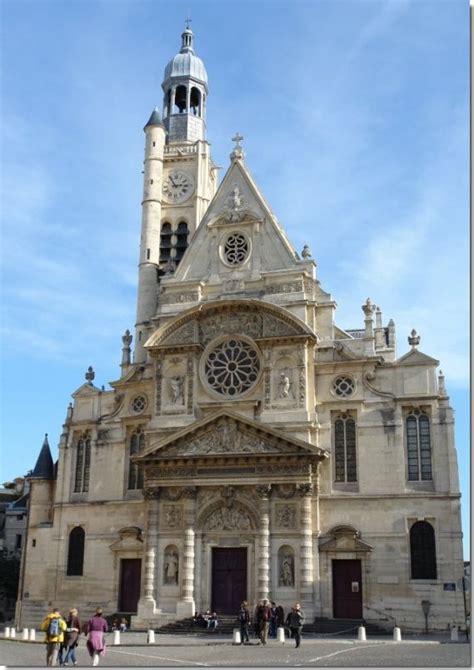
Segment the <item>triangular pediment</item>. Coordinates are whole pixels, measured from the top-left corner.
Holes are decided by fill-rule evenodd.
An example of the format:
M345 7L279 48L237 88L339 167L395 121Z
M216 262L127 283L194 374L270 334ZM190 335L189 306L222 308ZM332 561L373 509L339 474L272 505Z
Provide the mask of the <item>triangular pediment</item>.
M232 456L302 456L322 460L329 455L325 450L295 438L290 437L284 433L230 411L222 410L206 418L189 426L167 439L150 440L150 445L139 458L139 460L153 461L165 459L172 459Z
M330 538L321 538L319 546L319 551L332 552L368 552L373 550L373 546L365 542L360 539L360 532L351 526L340 526L330 530Z
M423 365L434 366L439 366L439 361L425 354L417 349L413 349L395 361L394 365L409 366Z
M97 395L100 391L100 389L96 387L92 384L87 382L83 384L71 394L73 398L92 396Z
M308 262L301 261L278 221L242 160L234 159L218 189L173 277L163 282L163 287L172 294L174 283L208 281L215 284L217 275L228 281L230 276L233 281L250 279L255 280L257 276L270 272L282 270L308 272ZM239 266L233 267L222 263L222 246L227 235L235 232L247 237L249 249L248 261ZM254 227L258 225L258 245Z

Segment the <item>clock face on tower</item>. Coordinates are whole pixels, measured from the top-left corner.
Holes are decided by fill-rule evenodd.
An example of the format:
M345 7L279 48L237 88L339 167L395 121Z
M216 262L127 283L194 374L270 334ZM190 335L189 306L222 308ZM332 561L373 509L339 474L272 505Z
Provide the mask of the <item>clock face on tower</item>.
M163 194L166 200L171 203L176 203L184 201L190 197L194 190L194 182L191 175L181 170L172 170L164 180L163 185Z

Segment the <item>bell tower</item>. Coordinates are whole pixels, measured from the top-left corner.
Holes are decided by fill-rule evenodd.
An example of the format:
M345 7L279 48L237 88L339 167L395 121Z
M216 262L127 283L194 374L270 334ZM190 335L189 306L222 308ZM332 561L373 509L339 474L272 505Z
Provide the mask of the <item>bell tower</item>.
M163 109L163 120L167 133L169 143L176 142L194 142L205 139L205 118L208 89L207 73L203 61L194 54L194 36L187 20L187 26L182 34L182 43L180 51L166 66L162 86L164 92Z
M146 352L143 345L155 327L152 322L158 308L161 278L171 276L183 259L186 250L217 189L217 168L212 161L209 144L206 139L206 109L208 90L207 72L203 62L194 52L194 36L188 22L181 36L182 42L180 51L173 57L165 68L162 86L164 94L162 117L156 107L145 127L144 193L142 203L142 222L134 363L146 362Z

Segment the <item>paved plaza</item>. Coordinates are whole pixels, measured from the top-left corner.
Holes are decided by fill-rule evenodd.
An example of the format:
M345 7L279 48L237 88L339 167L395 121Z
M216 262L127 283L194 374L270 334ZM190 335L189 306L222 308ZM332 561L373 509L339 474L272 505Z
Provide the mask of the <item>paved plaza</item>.
M272 640L264 647L255 642L249 645L233 646L230 639L214 636L187 636L157 635L155 645L146 645L146 633L127 633L122 635L121 646L112 646L112 635L108 635L107 655L101 659L101 667L230 667L234 666L255 667L263 666L272 667L471 667L471 646L465 642L451 643L447 637L429 637L420 636L405 639L401 642L394 642L390 637L371 639L364 642L346 638L322 638L308 635L298 650L290 640L282 644ZM0 640L0 664L9 667L45 667L45 650L41 642L29 643L20 641ZM90 666L91 662L85 647L85 638L81 637L77 655L79 666Z

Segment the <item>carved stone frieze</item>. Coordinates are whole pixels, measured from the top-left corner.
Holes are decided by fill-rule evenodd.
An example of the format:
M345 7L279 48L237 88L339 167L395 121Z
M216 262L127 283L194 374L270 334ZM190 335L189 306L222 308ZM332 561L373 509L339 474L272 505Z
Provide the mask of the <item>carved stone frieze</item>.
M193 320L188 322L187 322L175 330L174 330L167 336L163 340L160 344L169 345L177 345L190 344L194 342L195 338L195 321Z
M309 474L311 470L310 464L304 463L295 463L297 464L285 465L271 465L257 466L255 470L257 474L269 474L267 475L286 474L290 475L299 474Z
M291 282L276 284L271 284L265 287L265 292L268 294L273 294L288 293L301 292L304 288L302 280L296 280Z
M210 531L217 530L251 530L253 526L250 516L244 509L238 506L230 507L222 507L215 510L209 515L204 523L204 530Z
M200 323L199 329L201 342L205 345L217 337L221 335L239 334L244 333L248 336L254 339L260 337L262 333L262 317L258 314L254 312L240 312L238 313L212 314L203 318Z
M199 300L199 291L187 291L189 292L175 293L165 293L160 295L159 301L162 305L175 304L181 303L194 302Z
M262 337L285 337L299 334L297 328L291 323L265 313L262 317Z
M223 281L223 288L224 292L228 292L243 291L245 287L244 281L239 279L231 279Z

